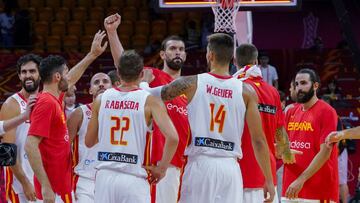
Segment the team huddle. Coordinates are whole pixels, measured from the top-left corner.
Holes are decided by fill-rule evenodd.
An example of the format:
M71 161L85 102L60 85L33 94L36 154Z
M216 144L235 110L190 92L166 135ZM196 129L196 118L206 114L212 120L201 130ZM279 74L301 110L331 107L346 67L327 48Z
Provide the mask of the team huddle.
M111 202L204 203L221 202L225 203L294 202L338 202L337 150L335 145L324 143L328 134L336 130L337 118L335 110L316 96L320 81L316 73L309 69L301 69L293 79L296 102L283 112L278 91L263 81L257 62L258 54L256 47L246 43L234 49L234 41L229 35L217 33L209 36L206 57L210 72L197 75L181 77L181 69L186 59L185 44L178 36L170 36L162 42L160 56L164 63L162 70L144 66L142 57L134 51L123 49L116 30L122 19L117 13L104 19L105 30L96 33L89 53L79 63L69 70L63 57L51 55L43 59L31 53L18 59L17 70L23 88L7 99L1 109L1 120L6 120L29 113L28 100L32 110L31 115L21 117L21 122L30 117L15 129L6 131L2 141L16 144L18 148L17 164L6 169L6 193L9 202ZM89 93L94 102L77 107L69 116L65 117L63 105L64 92L78 81L88 66L106 50L108 43L121 84L115 86L108 75L100 72L93 75L90 81ZM276 158L282 159L285 165L281 201L276 194ZM239 72L229 75L229 66L234 57ZM40 79L44 88L39 92ZM37 94L35 106L33 98ZM106 35L108 41L103 43Z

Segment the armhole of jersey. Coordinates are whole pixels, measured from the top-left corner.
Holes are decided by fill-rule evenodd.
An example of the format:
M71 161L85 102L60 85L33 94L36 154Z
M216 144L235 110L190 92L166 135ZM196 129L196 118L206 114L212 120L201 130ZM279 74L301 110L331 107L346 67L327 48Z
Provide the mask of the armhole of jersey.
M151 133L153 132L153 122L154 122L153 118L151 119L150 124L151 125L147 125L146 114L146 104L148 99L150 95L147 91L146 93L148 94L145 99L144 106L144 113L143 111L144 115L144 121L146 125L147 129L148 132Z

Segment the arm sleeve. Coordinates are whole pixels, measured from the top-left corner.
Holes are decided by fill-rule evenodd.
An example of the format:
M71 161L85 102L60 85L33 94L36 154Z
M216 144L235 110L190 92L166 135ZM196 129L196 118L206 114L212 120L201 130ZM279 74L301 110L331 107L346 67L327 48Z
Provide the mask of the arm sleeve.
M54 115L56 106L52 103L43 99L41 101L39 98L39 100L36 104L32 112L30 120L30 127L28 133L28 135L32 135L49 138L50 134L50 130L52 125L53 115Z
M3 125L4 125L4 121L0 121L0 136L4 134L5 132Z
M332 109L327 109L323 110L321 114L321 118L318 120L321 122L320 137L320 144L324 143L326 138L330 132L335 131L336 131L337 127L338 118L335 110L331 108ZM324 119L325 118L327 119Z

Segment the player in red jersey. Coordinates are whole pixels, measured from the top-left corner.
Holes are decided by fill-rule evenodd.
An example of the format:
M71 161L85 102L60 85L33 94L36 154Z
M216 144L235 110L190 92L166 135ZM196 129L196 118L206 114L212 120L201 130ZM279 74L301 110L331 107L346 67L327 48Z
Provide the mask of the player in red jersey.
M297 98L299 104L288 110L286 114L286 126L290 142L290 148L304 152L301 156L296 156L296 163L291 165L285 164L283 182L282 202L338 202L339 195L338 186L338 168L337 149L335 146L330 148L325 145L325 138L331 132L336 130L337 122L337 115L335 110L328 104L317 97L316 93L320 84L320 80L317 74L312 69L302 69L296 74L295 83Z
M70 143L63 108L63 101L64 93L70 85L74 85L88 66L100 55L105 51L107 44L101 45L102 41L106 34L100 31L95 34L91 49L89 54L73 68L69 72L65 59L59 56L50 56L41 61L39 71L44 84L43 92L39 94L38 99L30 118L31 123L26 142L25 149L30 163L35 175L34 182L36 197L50 203L60 201L67 202L71 202L71 162Z
M152 199L158 203L176 202L178 197L178 192L180 181L180 170L184 164L184 160L183 156L188 136L189 136L189 125L187 117L187 100L185 96L179 96L170 101L165 102L169 116L173 122L179 135L179 143L176 153L171 162L171 164L164 179L156 185L156 188L152 190ZM168 84L181 76L181 69L186 59L185 44L182 39L177 36L171 36L163 40L161 47L160 56L164 63L163 70L152 68L147 68L152 70L154 77L149 87L156 87ZM104 24L108 33L111 50L114 60L115 65L119 64L119 59L123 49L117 36L116 29L120 23L121 18L117 13L105 19ZM152 144L151 163L155 165L160 161L163 154L163 150L165 142L165 138L154 121L154 127L153 131Z
M271 166L274 183L276 186L276 169L275 148L274 144L276 139L277 146L285 163L294 163L294 156L290 151L288 138L284 128L284 116L282 110L280 98L278 91L272 86L265 82L262 77L260 68L256 66L257 62L258 52L255 46L251 44L243 44L236 48L236 63L240 70L233 76L243 80L248 84L256 91L258 98L258 108L261 116L263 129L266 137L270 153ZM247 203L257 203L263 201L264 196L262 187L265 185L265 179L257 162L251 142L251 137L247 124L244 129L242 140L242 149L244 152L243 158L239 161L243 177L244 197L243 201ZM273 202L279 202L276 195Z

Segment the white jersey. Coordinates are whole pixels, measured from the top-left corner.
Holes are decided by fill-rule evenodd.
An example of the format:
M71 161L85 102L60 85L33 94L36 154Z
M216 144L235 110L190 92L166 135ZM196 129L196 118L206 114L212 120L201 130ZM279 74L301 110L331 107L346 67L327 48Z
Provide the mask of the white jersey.
M83 117L82 121L81 126L75 139L74 144L77 146L74 146L75 150L74 150L76 154L74 155L78 157L78 162L74 170L75 173L81 177L89 178L90 179L95 180L95 175L96 171L94 167L95 167L95 165L97 154L97 146L99 145L96 145L91 148L86 147L85 142L85 138L87 130L88 124L91 118L91 113L92 113L90 105L82 105L78 108L81 108Z
M96 168L100 170L104 169L117 171L141 177L147 177L147 172L141 167L149 160L150 145L150 135L146 133L149 132L145 117L145 104L149 93L140 89L127 92L121 90L117 88L112 88L105 91L102 96L98 119L99 123L99 129L98 134L99 138L98 149L98 162Z
M17 158L21 163L22 168L26 176L32 185L33 185L33 178L34 174L29 162L28 159L27 155L25 151L25 145L28 134L28 132L30 125L30 124L28 120L20 125L16 128L16 138L15 143L17 146ZM20 114L26 111L27 102L25 98L19 93L14 93L11 97L17 101L19 105L20 110ZM18 193L23 193L23 189L21 184L13 174L13 180L12 187L15 193L20 194ZM10 178L6 180L6 185L8 185L11 180L11 178ZM9 175L12 175L11 171L9 168L5 171L10 173ZM9 177L7 173L6 177Z
M241 158L242 156L241 147L241 137L243 132L245 111L246 110L242 95L243 87L242 88L243 83L241 81L230 76L226 77L219 76L209 73L205 73L197 75L197 89L191 101L188 105L188 115L191 131L191 142L185 150L185 155L189 156L204 155L219 157L232 157Z

